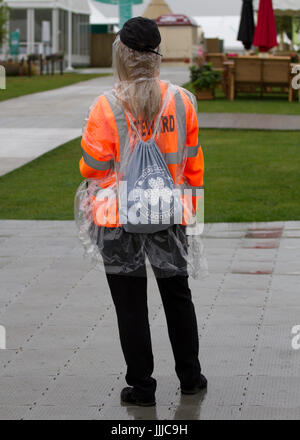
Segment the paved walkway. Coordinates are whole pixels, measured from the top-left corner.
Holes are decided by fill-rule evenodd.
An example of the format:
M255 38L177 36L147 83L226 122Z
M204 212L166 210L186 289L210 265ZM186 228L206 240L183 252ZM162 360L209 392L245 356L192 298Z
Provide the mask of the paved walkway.
M7 350L0 350L0 419L176 419L300 419L300 351L292 348L292 327L300 324L300 222L241 224L211 224L206 227L205 240L210 276L202 281L190 280L199 323L201 363L209 381L208 392L197 396L180 396L161 303L155 282L151 277L149 284L149 310L155 358L155 376L158 381L157 408L122 407L118 396L124 384L125 365L121 354L114 310L103 273L93 268L82 256L82 250L77 240L73 222L37 221L0 221L0 266L1 270L0 323L7 328Z
M199 113L198 119L200 128L236 129L261 130L300 130L300 116L288 115L241 113ZM300 112L300 104L299 106L299 114Z
M0 118L1 122L0 133L1 142L0 155L0 176L24 164L70 140L80 136L83 123L89 107L95 98L105 90L109 88L113 82L112 77L102 77L79 83L59 89L38 93L0 102Z

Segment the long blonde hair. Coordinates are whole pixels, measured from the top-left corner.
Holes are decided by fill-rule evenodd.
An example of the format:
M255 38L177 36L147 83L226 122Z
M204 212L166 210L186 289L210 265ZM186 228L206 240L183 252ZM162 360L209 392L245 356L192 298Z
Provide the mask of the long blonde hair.
M151 52L140 52L129 48L123 44L118 36L114 42L115 60L116 69L120 82L119 87L121 87L120 95L122 104L131 114L136 121L140 118L152 123L156 116L159 112L162 104L161 90L158 78L160 63L160 56Z

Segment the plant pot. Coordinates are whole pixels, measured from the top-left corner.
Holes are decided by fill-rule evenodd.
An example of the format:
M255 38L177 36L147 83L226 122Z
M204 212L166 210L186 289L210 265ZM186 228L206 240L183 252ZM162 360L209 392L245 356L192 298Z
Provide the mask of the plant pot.
M5 68L6 72L6 76L17 76L21 75L20 70L21 70L21 66L17 63L14 63L11 62L7 63L2 63Z
M211 100L215 99L215 89L201 89L203 90L198 90L195 92L197 100Z

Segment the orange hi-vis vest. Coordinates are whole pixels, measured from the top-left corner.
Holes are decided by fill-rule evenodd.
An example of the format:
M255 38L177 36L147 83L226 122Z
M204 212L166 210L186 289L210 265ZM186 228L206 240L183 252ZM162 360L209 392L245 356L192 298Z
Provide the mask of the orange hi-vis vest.
M81 143L82 149L82 157L80 161L80 171L83 177L90 179L97 179L100 188L110 187L116 182L116 178L124 153L133 134L128 116L123 109L114 93L111 92L100 96L91 110L84 131ZM186 91L179 87L173 85L168 96L168 100L160 119L158 132L155 140L165 160L176 187L182 186L193 190L203 188L204 161L201 147L198 142L198 126L197 113ZM112 203L97 202L97 197L93 193L93 222L99 226L115 227L120 226L118 214L118 203L117 199ZM147 142L152 136L153 126L144 119L133 121L142 139ZM162 101L166 95L169 87L168 83L160 81ZM197 196L192 192L192 205L196 211ZM183 199L183 209L185 204ZM187 223L183 220L183 224Z

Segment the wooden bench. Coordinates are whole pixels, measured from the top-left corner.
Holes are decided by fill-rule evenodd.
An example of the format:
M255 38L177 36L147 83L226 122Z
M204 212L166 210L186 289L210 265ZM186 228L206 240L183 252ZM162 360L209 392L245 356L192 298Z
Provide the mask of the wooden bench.
M228 65L228 97L230 100L234 100L238 92L256 93L259 91L262 98L265 93L273 92L274 87L279 88L281 93L287 93L288 95L289 102L292 102L293 96L292 80L293 76L291 72L291 61L289 57L272 57L265 58L249 56L242 56L234 59L233 63ZM275 93L279 93L277 89Z

